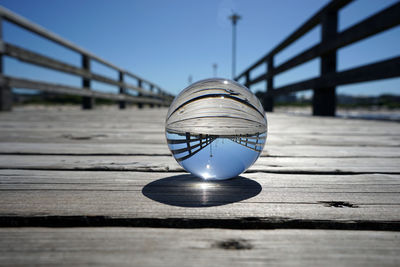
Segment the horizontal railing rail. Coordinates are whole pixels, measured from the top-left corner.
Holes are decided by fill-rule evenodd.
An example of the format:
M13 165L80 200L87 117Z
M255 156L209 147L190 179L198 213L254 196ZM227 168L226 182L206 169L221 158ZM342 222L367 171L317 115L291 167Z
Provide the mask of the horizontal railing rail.
M394 27L400 24L400 3L398 2L341 32L337 32L338 11L353 0L333 0L314 15L282 42L236 77L235 80L245 79L244 83L247 87L266 80L267 87L263 99L264 108L268 111L273 111L274 95L291 93L306 90L313 89L314 93L313 102L313 115L335 116L336 104L335 86L396 77L400 76L400 56L340 72L336 72L336 54L337 50L346 46ZM321 60L321 68L319 77L306 80L275 88L273 80L276 75L319 57ZM305 50L277 66L274 66L274 56L318 25L321 25L321 31L322 35L321 42ZM252 79L250 73L262 64L266 64L266 71Z
M46 92L82 96L83 100L82 106L85 110L93 107L95 98L101 98L119 101L120 108L125 108L126 102L135 103L140 107L144 104L168 106L173 99L173 95L169 94L159 86L137 75L120 68L60 37L14 13L0 6L0 110L10 110L12 106L12 88L17 88L34 89ZM9 22L77 53L82 57L82 66L78 67L30 50L18 46L4 41L2 37L2 28L4 19ZM82 87L75 87L66 85L50 83L45 81L39 81L3 75L3 56L11 57L23 62L78 76L82 78ZM118 79L113 79L99 74L93 73L90 69L91 61L95 61L117 72L119 75ZM118 87L120 92L117 94L101 92L91 89L91 81L95 81ZM137 81L137 85L130 84L123 80L126 76L132 78ZM137 95L130 94L128 90L135 91ZM146 85L149 89L144 89Z

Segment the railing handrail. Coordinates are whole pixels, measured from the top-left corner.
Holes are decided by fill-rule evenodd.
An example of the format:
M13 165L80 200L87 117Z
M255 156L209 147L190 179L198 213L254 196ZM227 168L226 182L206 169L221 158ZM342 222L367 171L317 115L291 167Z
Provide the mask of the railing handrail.
M25 62L42 66L50 69L54 69L79 76L87 80L94 80L128 89L132 89L145 96L165 98L168 103L174 97L156 84L128 71L118 67L111 63L97 56L53 33L48 30L5 8L0 5L0 21L5 20L66 48L78 53L83 58L87 60L93 60L117 72L120 76L120 80L104 76L94 73L88 68L75 66L64 62L14 45L3 41L0 35L0 54L11 56ZM139 86L133 86L122 79L124 75L128 76L137 80ZM12 81L13 77L7 77L2 75L4 81ZM150 90L147 90L142 87L145 84L149 85ZM102 94L91 94L99 96ZM17 81L13 84L20 84ZM69 88L68 85L62 88ZM127 99L137 99L128 97ZM110 94L104 94L105 97ZM157 93L153 93L154 89Z
M313 28L319 24L322 16L328 10L338 10L354 0L339 0L337 1L332 1L330 2L312 16L298 28L292 33L288 36L269 52L264 56L260 59L255 62L239 75L235 79L239 79L245 75L249 71L255 68L266 61L270 57L278 53L293 43L300 38L306 33Z
M147 84L152 85L162 91L161 87L139 76L121 68L99 57L76 45L68 41L56 34L40 26L17 14L4 7L0 6L0 16L8 21L37 34L45 38L79 53L85 55L94 60L117 71L122 72L127 75L131 77L142 81Z
M273 95L278 94L283 94L310 89L314 89L313 110L315 115L334 115L336 107L335 92L335 87L341 85L396 77L400 76L400 57L395 56L389 59L371 63L360 67L338 72L336 68L336 50L396 26L400 24L400 1L384 9L342 31L338 32L338 11L353 0L332 0L268 53L249 67L234 79L238 80L244 77L246 86L250 86L265 80L267 84L267 90L263 101L267 111L273 111ZM273 82L274 76L318 57L321 57L320 73L318 77L296 82L276 88ZM309 48L302 51L274 67L274 56L318 25L321 25L321 41ZM251 77L250 72L262 64L267 64L267 69L256 77Z

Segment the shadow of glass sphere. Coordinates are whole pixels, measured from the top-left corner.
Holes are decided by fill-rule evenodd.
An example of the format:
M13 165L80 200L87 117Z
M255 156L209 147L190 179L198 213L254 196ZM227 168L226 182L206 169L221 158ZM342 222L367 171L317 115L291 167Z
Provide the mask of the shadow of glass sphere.
M185 174L165 178L154 181L146 185L142 190L143 195L155 201L168 205L184 207L206 207L219 206L241 201L256 196L261 192L262 188L258 182L239 176L228 180L218 181L207 181L192 175Z

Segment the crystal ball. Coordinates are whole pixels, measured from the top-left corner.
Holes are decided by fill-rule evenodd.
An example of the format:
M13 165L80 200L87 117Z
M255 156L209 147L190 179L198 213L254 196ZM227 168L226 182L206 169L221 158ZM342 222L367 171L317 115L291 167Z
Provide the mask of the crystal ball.
M165 130L168 146L176 161L187 171L198 177L208 180L222 180L236 177L245 171L258 159L265 145L267 134L267 120L262 105L256 96L247 88L234 81L226 79L214 78L196 82L186 88L175 97L167 113Z

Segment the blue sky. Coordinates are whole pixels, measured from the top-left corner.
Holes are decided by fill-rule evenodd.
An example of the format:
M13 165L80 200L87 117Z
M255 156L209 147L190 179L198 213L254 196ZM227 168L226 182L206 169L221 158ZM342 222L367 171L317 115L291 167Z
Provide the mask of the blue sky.
M17 13L110 62L158 84L167 91L176 94L187 86L189 74L193 77L193 81L213 77L213 63L218 64L218 76L231 78L231 48L232 30L231 23L227 18L233 10L241 15L242 19L238 22L237 61L236 69L238 74L268 52L329 1L325 0L205 0L201 1L189 0L81 0L0 0L1 5ZM400 26L339 50L338 55L338 70L342 70L395 56L400 55ZM6 22L3 28L5 40L41 53L45 53L74 65L80 65L80 57L75 53L26 32ZM9 58L5 58L5 74L29 78L33 78L79 86L80 78L24 64ZM396 2L395 0L358 0L344 8L339 14L339 30L343 30L374 13ZM363 94L400 93L400 78L338 87L338 93ZM275 77L275 85L279 86L319 75L318 58ZM320 37L320 28L318 27L277 55L274 62L278 64L318 42ZM116 78L116 73L99 64L93 64L93 71ZM116 91L116 88L93 82L94 89ZM252 86L253 91L266 88L264 83ZM254 75L259 74L262 69L254 71Z

